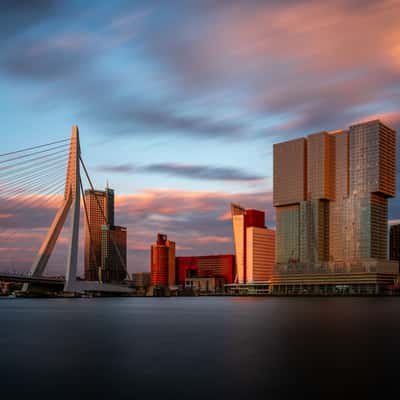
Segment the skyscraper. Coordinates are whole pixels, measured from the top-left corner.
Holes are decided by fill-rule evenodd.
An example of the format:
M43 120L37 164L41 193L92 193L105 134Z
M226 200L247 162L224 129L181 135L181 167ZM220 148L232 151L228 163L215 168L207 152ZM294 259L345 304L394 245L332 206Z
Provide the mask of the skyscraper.
M106 282L118 282L126 279L127 271L126 267L127 263L127 231L126 227L105 225L101 226L102 231L101 254L101 268L99 272L99 280Z
M157 243L151 246L151 281L153 286L159 286L172 287L176 285L176 269L175 246L175 242L168 240L166 235L159 233L157 235Z
M387 260L387 233L388 199L395 196L395 150L396 132L378 120L353 125L347 130L312 134L305 138L297 139L274 145L274 192L273 203L276 208L277 224L277 265L285 270L298 269L309 271L315 269L359 271L382 265L379 260Z
M275 231L265 227L265 212L252 209L247 209L235 204L231 204L233 231L236 265L236 276L235 281L238 283L244 283L263 282L267 281L271 278L273 266L275 262Z
M85 219L84 239L85 245L84 260L85 280L92 281L101 281L105 282L116 281L124 279L126 275L126 228L114 226L114 191L107 187L104 191L94 190L86 190L84 196L85 211L88 215Z

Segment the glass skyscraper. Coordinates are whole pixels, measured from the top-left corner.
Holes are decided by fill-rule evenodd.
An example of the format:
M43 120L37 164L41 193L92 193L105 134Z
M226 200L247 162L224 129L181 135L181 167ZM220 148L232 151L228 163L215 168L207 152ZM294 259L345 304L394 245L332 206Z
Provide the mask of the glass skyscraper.
M127 233L125 227L114 226L114 191L107 187L104 191L96 190L86 190L84 195L86 216L85 220L84 239L85 244L84 261L85 280L106 282L119 281L125 279L127 272L126 261L127 263L126 251Z
M276 208L277 224L277 263L278 271L298 271L306 272L319 271L342 272L391 270L391 266L387 261L388 199L395 196L396 184L396 132L378 120L352 125L348 130L315 133L305 138L297 139L274 145L274 192L273 203Z

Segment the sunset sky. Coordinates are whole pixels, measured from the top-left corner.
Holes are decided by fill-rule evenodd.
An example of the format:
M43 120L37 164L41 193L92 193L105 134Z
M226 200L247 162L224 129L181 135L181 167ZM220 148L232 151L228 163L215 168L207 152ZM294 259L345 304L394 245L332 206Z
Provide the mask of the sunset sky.
M246 207L267 210L267 225L275 226L272 205L272 144L323 130L346 128L352 123L377 117L400 131L400 0L296 1L206 0L188 1L7 1L3 1L0 16L0 70L2 141L1 153L69 137L72 124L80 128L82 154L97 188L104 189L107 179L117 195L117 223L128 227L128 271L149 270L149 246L160 231L177 243L178 255L233 253L229 202L234 201ZM12 246L17 254L19 247L35 248L56 211L35 209L7 218L18 218L18 238ZM400 201L390 200L390 220L400 219ZM63 273L62 256L51 271ZM23 264L14 263L15 268L24 269ZM34 253L26 255L25 264Z

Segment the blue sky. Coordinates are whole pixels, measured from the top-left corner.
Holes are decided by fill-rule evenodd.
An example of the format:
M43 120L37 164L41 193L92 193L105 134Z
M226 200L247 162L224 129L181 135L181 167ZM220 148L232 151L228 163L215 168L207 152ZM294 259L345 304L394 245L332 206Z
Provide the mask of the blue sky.
M226 215L230 201L241 201L245 207L256 207L268 210L268 224L275 224L271 204L272 143L320 131L344 128L355 122L378 116L395 128L400 128L400 30L398 26L400 3L396 1L239 1L55 1L47 0L26 2L3 1L0 19L0 86L2 94L2 153L25 147L68 137L74 123L80 128L83 157L97 187L103 188L107 179L116 191L119 223L127 225L129 230L129 267L131 271L148 269L148 248L160 229L176 240L181 254L227 253L232 251L230 222ZM390 218L397 219L399 210L396 201L391 201Z

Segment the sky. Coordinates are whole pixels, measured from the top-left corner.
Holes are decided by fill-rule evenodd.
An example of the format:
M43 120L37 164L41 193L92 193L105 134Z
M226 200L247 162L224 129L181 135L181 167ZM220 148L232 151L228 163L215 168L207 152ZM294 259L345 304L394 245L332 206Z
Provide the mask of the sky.
M77 124L80 130L82 155L97 189L104 189L107 180L116 193L116 223L128 226L128 268L129 272L149 270L149 248L160 231L176 242L178 256L233 253L229 203L233 202L267 211L267 226L275 225L272 204L272 144L317 132L346 128L356 122L377 118L400 130L400 0L264 1L251 0L153 1L2 1L0 24L1 153L70 137L72 125ZM27 269L34 250L40 242L56 210L56 206L44 206L24 211L17 219L18 239L12 243L13 251L21 257L21 249L28 249L23 262L9 261L15 269ZM390 200L390 220L400 219L400 202ZM52 271L63 273L62 255L53 264ZM66 244L65 232L60 244L59 255Z

